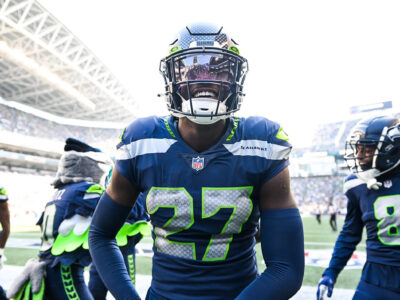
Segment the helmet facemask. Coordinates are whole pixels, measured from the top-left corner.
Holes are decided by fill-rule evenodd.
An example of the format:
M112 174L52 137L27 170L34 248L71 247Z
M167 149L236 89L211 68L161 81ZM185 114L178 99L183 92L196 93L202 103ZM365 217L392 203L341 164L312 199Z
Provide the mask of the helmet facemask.
M390 127L384 126L380 136L375 138L365 138L365 131L354 131L350 136L346 142L345 154L344 158L350 171L355 174L362 180L367 181L373 178L376 178L391 171L395 168L400 165L400 123Z
M247 60L240 56L236 47L228 46L227 42L232 43L233 41L220 31L210 34L194 34L187 28L181 35L181 40L174 41L173 45L180 45L184 47L174 46L171 50L172 54L160 61L160 69L165 81L165 94L168 108L175 117L186 117L198 124L211 124L221 119L227 118L239 109L243 98L243 85L248 69ZM223 39L224 43L220 43Z

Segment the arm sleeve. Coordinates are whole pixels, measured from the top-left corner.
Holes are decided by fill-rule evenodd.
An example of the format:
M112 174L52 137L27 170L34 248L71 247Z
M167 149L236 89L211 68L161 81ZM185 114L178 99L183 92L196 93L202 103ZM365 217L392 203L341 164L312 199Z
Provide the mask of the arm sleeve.
M104 192L94 213L89 233L89 250L97 270L104 283L108 289L116 299L127 300L136 300L140 298L132 283L127 271L123 258L115 239L116 234L123 224L131 209L121 205L112 200L110 196Z
M328 268L324 271L323 275L329 276L335 281L340 272L344 268L355 249L357 245L360 241L362 237L363 224L362 221L362 214L360 209L356 198L350 194L347 194L348 200L347 209L347 213L343 227L341 231L335 244L334 250Z
M291 298L300 288L302 283L304 272L304 239L302 221L299 212L297 208L290 208L286 209L268 210L261 211L261 245L264 260L267 266L266 270L239 295L235 300L256 299L268 299L281 300Z

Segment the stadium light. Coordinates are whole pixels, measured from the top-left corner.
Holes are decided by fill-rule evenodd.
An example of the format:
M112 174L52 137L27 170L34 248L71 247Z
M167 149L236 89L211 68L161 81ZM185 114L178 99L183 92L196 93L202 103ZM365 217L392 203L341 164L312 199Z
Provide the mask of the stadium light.
M94 110L96 106L95 104L77 90L54 73L45 67L40 65L34 60L28 57L22 52L18 50L10 48L5 41L0 41L0 54L11 60L18 65L31 72L41 80L58 90L60 90L86 107L92 110Z

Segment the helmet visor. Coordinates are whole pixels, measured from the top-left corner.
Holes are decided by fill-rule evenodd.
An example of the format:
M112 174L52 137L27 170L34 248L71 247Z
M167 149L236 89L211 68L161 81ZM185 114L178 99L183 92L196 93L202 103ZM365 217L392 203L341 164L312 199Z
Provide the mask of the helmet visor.
M174 72L177 85L177 92L185 99L204 97L211 98L221 101L223 101L230 96L236 84L235 80L237 72L238 62L238 58L225 53L195 53L182 54L174 58L173 63Z
M237 72L237 58L234 57L227 54L217 53L191 53L180 56L174 58L174 66L176 82L195 81L202 81L206 80L215 81L222 81L231 84L235 83L235 75Z

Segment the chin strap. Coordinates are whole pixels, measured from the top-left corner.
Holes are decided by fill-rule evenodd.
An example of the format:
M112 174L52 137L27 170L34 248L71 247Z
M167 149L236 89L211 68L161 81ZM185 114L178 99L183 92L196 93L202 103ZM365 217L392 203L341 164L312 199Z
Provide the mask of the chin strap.
M209 98L204 98L198 97L200 98L193 98L190 100L183 100L182 105L182 112L192 114L185 116L193 122L202 125L209 125L215 123L221 119L229 118L229 114L225 114L227 110L227 108L224 102L220 102L217 100ZM215 115L212 117L206 115ZM221 114L216 116L216 113Z
M383 173L379 172L380 171L374 168L363 172L358 173L357 176L359 179L365 182L368 189L378 190L382 184L382 183L377 181L376 177L377 177Z

